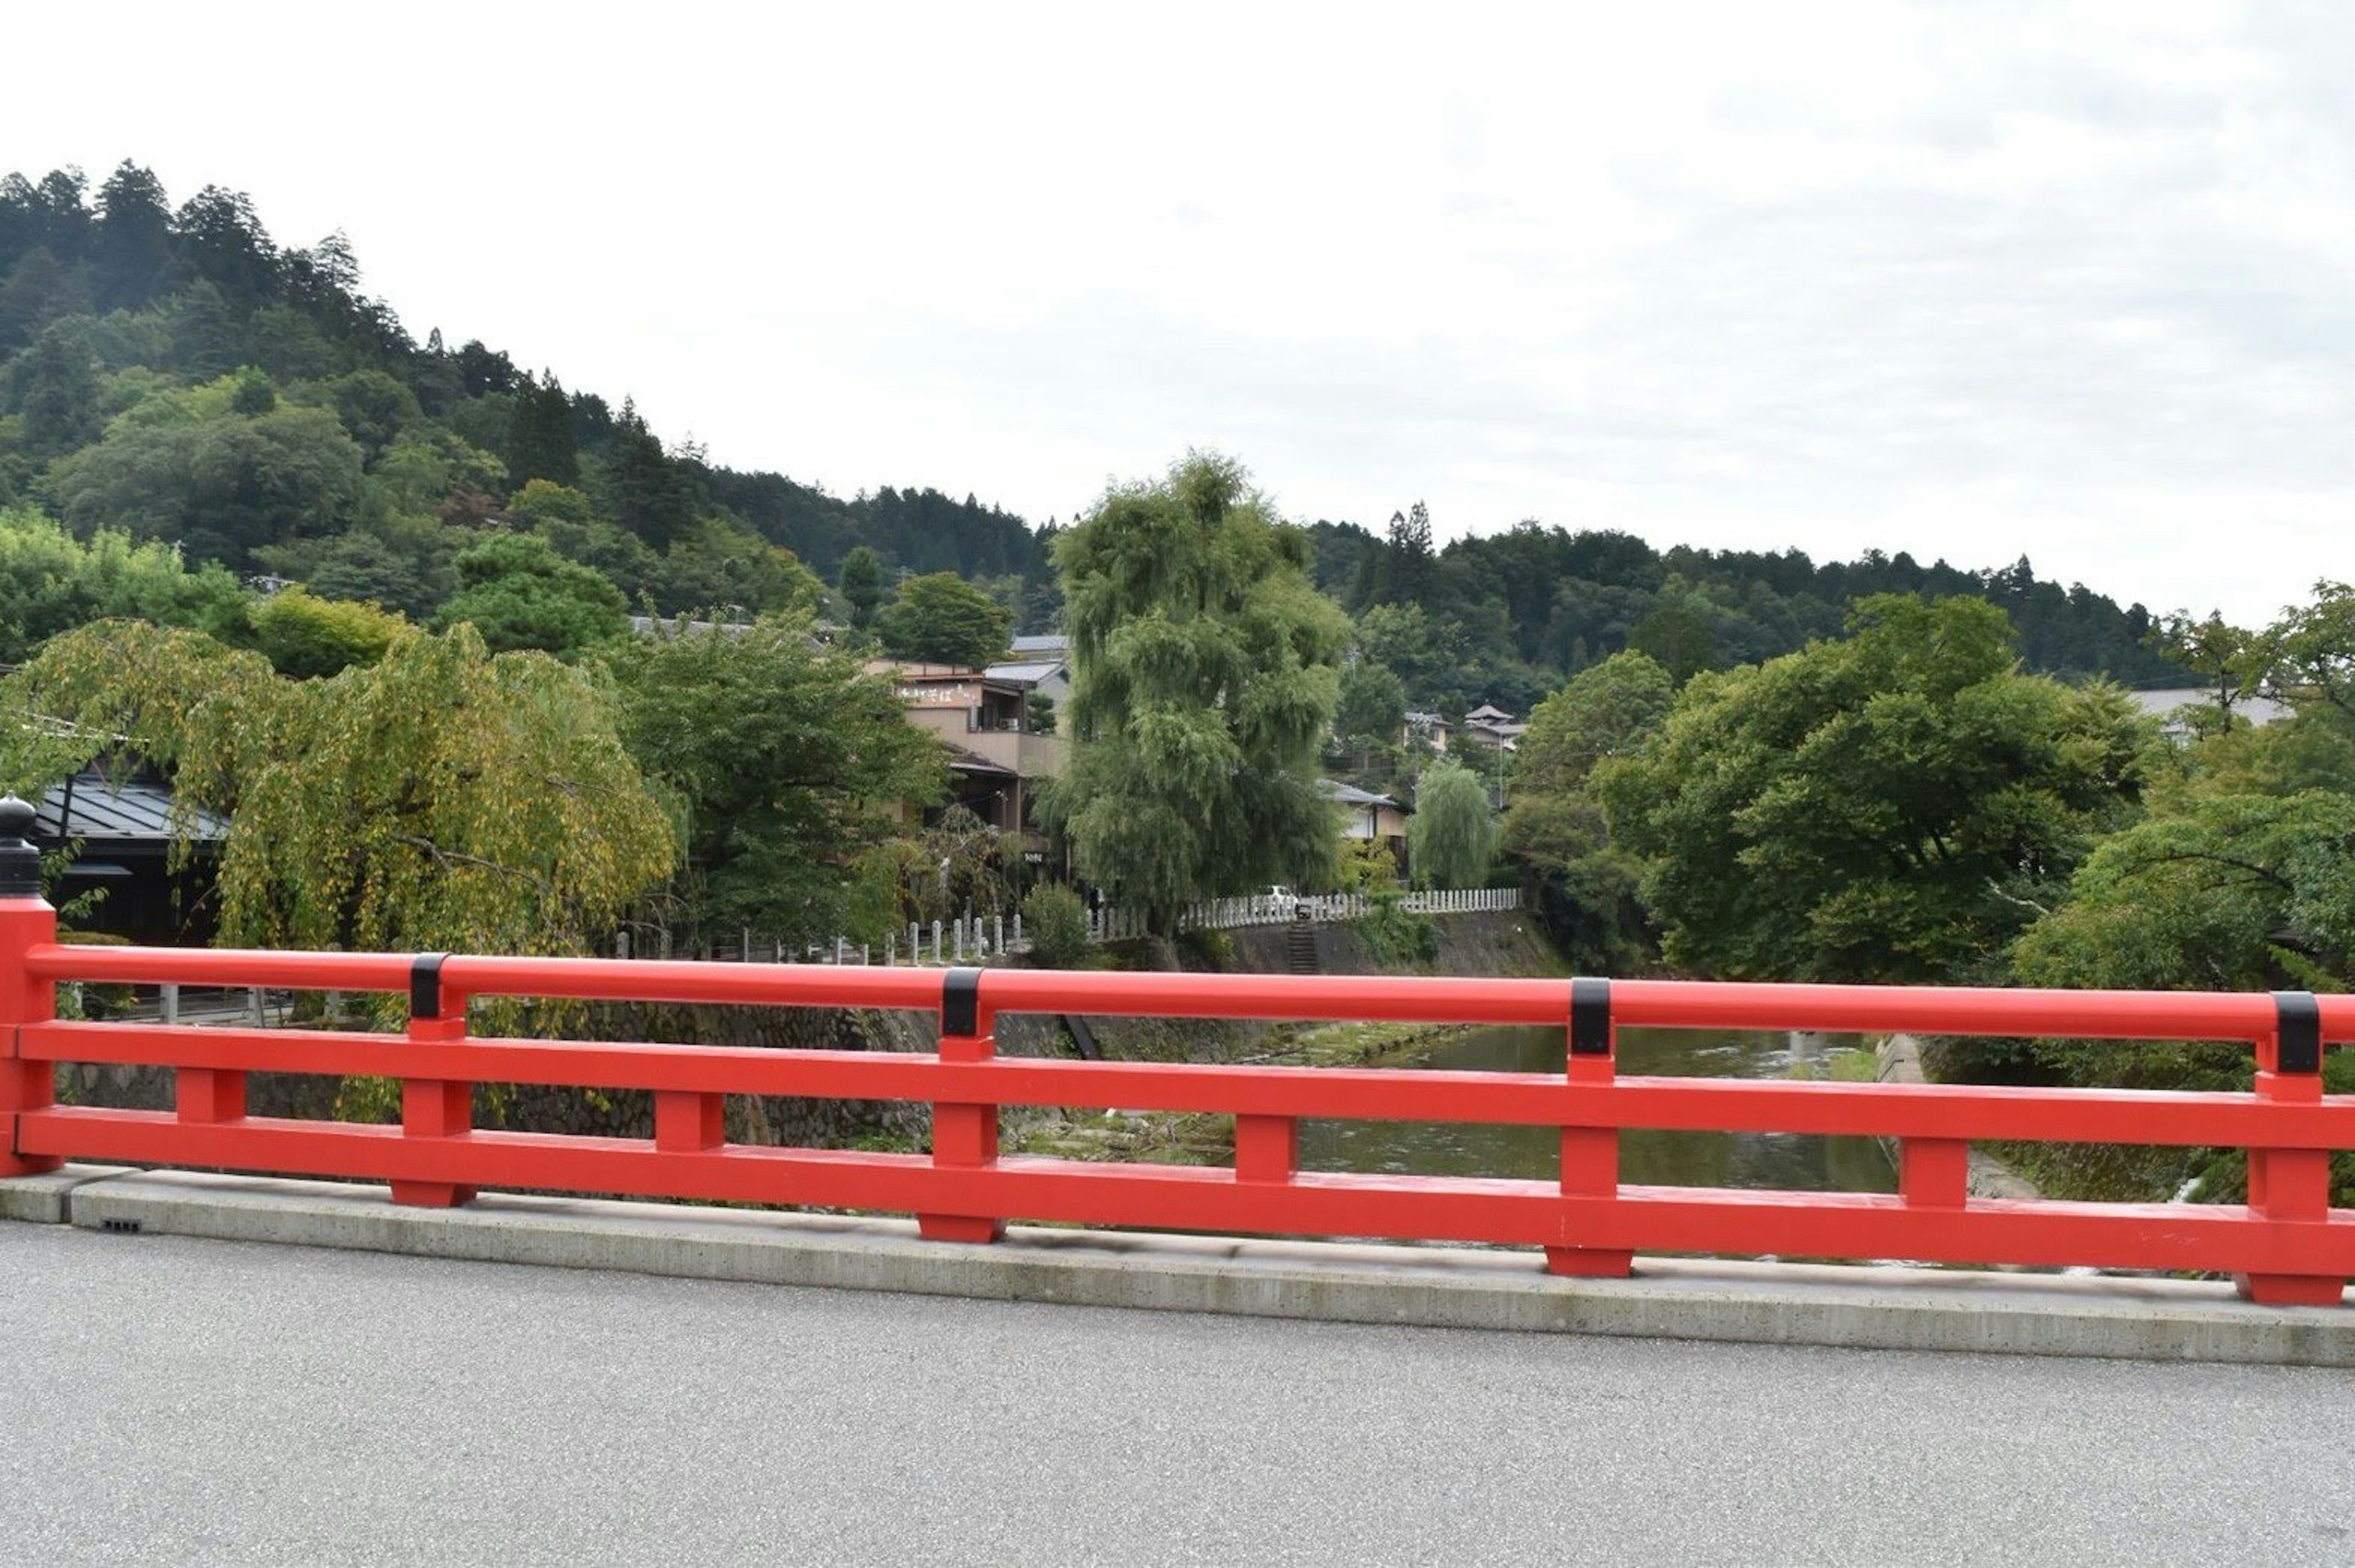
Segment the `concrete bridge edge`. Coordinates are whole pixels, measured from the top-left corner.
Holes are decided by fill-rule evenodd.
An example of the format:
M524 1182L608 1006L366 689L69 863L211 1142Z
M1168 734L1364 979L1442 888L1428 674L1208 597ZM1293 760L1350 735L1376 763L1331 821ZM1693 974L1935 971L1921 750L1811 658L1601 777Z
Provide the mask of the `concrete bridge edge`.
M2355 1367L2355 1309L2256 1307L2220 1282L1640 1257L1632 1280L1580 1280L1550 1276L1533 1253L1497 1250L1260 1240L1015 1226L996 1246L922 1242L909 1221L495 1193L463 1210L396 1208L381 1186L71 1166L49 1175L0 1181L0 1217L136 1237L157 1234L737 1282L1109 1307L1433 1327L1826 1347L2169 1360Z

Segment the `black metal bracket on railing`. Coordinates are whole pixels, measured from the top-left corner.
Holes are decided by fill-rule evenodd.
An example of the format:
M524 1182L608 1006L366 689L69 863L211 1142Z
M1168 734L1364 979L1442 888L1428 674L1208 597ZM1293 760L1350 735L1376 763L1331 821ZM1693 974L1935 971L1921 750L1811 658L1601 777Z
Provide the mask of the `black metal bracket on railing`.
M980 967L966 966L950 968L944 976L941 1017L941 1031L943 1036L971 1037L978 1034L978 992L983 971Z
M1611 1052L1611 1006L1610 981L1603 978L1574 978L1572 982L1570 1009L1570 1054L1576 1056L1608 1056Z
M444 952L416 955L412 962L410 990L410 1013L412 1020L433 1020L442 1018L441 970L450 955Z
M2321 1066L2320 1009L2315 995L2305 991L2273 992L2276 1013L2276 1071L2285 1073L2318 1073Z

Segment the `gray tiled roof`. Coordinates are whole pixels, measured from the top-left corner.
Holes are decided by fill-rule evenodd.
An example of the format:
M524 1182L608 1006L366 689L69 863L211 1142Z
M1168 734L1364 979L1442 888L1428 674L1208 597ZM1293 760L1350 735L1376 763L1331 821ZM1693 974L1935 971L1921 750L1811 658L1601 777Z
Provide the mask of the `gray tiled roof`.
M171 789L152 782L112 783L96 773L83 772L68 785L55 785L44 793L37 805L36 837L48 843L72 837L91 843L166 842L173 837ZM217 842L227 836L228 823L207 813L198 813L194 835L199 841ZM70 820L66 820L69 795Z
M988 679L1035 685L1047 679L1066 667L1064 662L1059 659L1046 662L1013 662L994 664L987 667L985 673Z

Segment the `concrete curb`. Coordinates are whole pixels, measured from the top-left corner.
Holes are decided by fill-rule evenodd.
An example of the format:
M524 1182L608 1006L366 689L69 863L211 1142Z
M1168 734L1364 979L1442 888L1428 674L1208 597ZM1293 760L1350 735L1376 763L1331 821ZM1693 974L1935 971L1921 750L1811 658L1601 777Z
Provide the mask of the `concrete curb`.
M993 1247L922 1242L910 1221L495 1193L461 1211L395 1208L382 1187L73 1166L50 1176L0 1181L0 1215L98 1230L369 1251L424 1257L605 1270L692 1278L1089 1306L1372 1323L1849 1348L2355 1367L2355 1309L2254 1307L2218 1283L1642 1258L1632 1280L1557 1279L1529 1253L1288 1242L1015 1227Z
M54 1172L0 1180L0 1219L45 1223L65 1223L69 1218L70 1194L83 1185L121 1176L141 1174L129 1168L69 1164Z

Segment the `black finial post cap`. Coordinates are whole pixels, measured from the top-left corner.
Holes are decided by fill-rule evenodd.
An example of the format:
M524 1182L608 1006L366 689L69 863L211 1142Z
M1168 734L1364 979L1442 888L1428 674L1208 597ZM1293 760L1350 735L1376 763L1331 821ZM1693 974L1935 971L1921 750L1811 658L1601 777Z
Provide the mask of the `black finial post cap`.
M0 796L0 897L37 897L41 890L39 852L28 840L37 815L36 807L12 794Z

